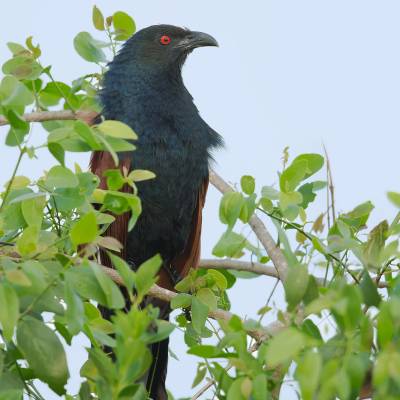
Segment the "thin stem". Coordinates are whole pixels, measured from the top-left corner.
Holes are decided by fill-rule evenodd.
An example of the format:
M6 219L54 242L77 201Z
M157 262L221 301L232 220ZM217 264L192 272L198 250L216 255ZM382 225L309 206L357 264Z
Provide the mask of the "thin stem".
M49 206L47 203L46 208L50 216L51 221L52 219L53 224L55 227L58 236L61 237L61 225L60 227L55 219L54 214L54 213L52 209L51 210Z
M19 321L21 319L29 313L34 307L37 303L43 296L54 284L59 278L57 275L56 277L52 279L49 283L44 289L32 302L24 311L19 317Z
M14 168L11 178L8 183L3 199L2 203L0 207L0 213L4 207L6 203L7 198L11 190L11 188L17 173L19 167L23 156L25 152L25 149L21 149L20 153L18 157L17 162Z
M68 107L75 113L76 109L72 106L67 97L62 90L58 84L53 77L52 72L51 74L50 70L46 70L48 71L46 72L48 76L56 88L57 90L63 98Z
M257 209L272 218L282 223L284 223L301 233L310 240L312 241L313 237L302 229L292 223L274 215L273 214L266 211L259 207ZM324 252L325 257L330 258L338 262L353 279L356 283L359 283L359 279L349 270L346 264L342 262L339 258L331 253L326 253Z
M332 171L331 169L329 157L325 145L323 145L324 150L327 164L328 185L330 195L331 199L331 204L332 218L334 224L336 221L335 200L335 191L333 182ZM329 214L329 209L328 212Z
M107 25L106 30L106 32L108 37L110 41L112 52L114 57L115 57L117 52L116 51L116 45L112 37L109 27Z

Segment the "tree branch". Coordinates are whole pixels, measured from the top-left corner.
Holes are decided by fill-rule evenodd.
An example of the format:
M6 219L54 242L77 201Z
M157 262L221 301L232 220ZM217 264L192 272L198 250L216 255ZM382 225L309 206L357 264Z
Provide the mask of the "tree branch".
M24 114L23 119L27 122L40 122L62 120L74 120L79 119L83 120L87 122L91 121L97 114L96 112L92 111L78 111L75 113L69 110L62 110L60 111L47 111L35 112ZM0 115L0 126L8 125L9 124L8 120L4 117Z
M248 334L252 337L258 342L264 341L270 337L274 336L278 332L286 325L279 321L275 321L267 326L259 329L248 331ZM148 294L149 295L156 298L164 301L169 302L179 294L163 288L157 285L153 285ZM214 319L218 319L228 321L233 317L233 314L227 311L221 309L217 309L214 311L210 311L209 316ZM118 272L114 269L103 266L102 268L105 273L116 283L121 286L124 286L124 283Z
M283 281L286 279L288 267L287 262L280 248L276 244L274 240L262 221L256 214L254 214L250 219L249 224L257 237L265 249L276 269L279 278ZM233 191L235 190L214 171L210 169L210 181L214 187L218 189L222 194Z
M244 271L254 273L260 275L265 275L271 277L278 278L279 280L279 275L274 267L267 266L261 263L257 262L248 262L231 259L202 259L199 263L198 267L208 269L224 269L231 270Z

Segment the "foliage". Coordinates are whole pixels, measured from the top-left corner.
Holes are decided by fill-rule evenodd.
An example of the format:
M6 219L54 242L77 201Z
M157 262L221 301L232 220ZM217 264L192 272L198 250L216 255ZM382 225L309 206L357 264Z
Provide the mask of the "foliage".
M81 121L49 121L40 123L48 134L45 142L37 147L29 144L31 125L23 119L24 112L57 109L99 111L96 97L107 60L135 30L134 19L120 11L107 18L94 6L93 26L106 37L101 41L87 32L78 33L73 42L77 53L84 59L97 65L99 71L78 78L70 84L54 79L51 67L40 64L41 48L28 38L25 44L7 43L13 56L3 64L4 76L0 84L0 112L10 124L5 141L7 146L18 147L19 153L14 172L1 194L0 217L0 399L21 399L24 393L33 399L44 399L35 386L36 379L46 383L54 392L68 399L144 399L146 395L142 380L151 363L149 344L165 339L176 326L183 331L188 353L199 359L193 387L197 387L208 377L214 381L217 398L231 400L276 398L284 379L289 377L297 383L297 390L302 399L356 399L366 381L372 380L375 399L395 399L400 397L400 279L397 273L399 261L398 239L400 231L399 215L367 231L367 223L374 206L368 201L345 213L336 216L331 205L314 220L312 207L321 190L331 190L325 181L314 178L324 167L324 158L317 154L302 154L289 163L289 154L286 148L278 187L264 186L257 192L255 178L245 175L240 180L240 190L223 194L218 217L227 229L213 249L215 257L249 258L267 266L271 264L270 254L251 236L244 236L243 229L257 212L273 223L277 232L279 246L288 265L288 273L283 283L287 306L285 310L273 310L270 305L271 293L265 305L258 312L258 321L233 316L228 320L220 319L217 326L207 317L212 311L230 309L229 290L240 279L258 277L255 273L231 270L205 269L194 270L176 286L178 294L171 302L172 309L181 309L172 324L158 319L158 308L139 306L155 281L161 261L157 255L134 272L117 254L121 245L114 239L101 236L117 214L131 212L129 228L133 229L141 210L140 196L134 182L155 178L150 171L137 170L130 173L115 168L106 172L108 190L98 189L99 178L77 166L72 170L64 164L67 152L109 151L116 162L120 151L134 151L135 134L127 125L114 121L103 121L92 127ZM86 362L80 372L83 382L78 393L67 393L65 386L70 374L65 353L73 338L81 333L90 340ZM54 156L56 165L36 180L17 174L22 158L37 158L37 151L44 148ZM129 312L123 312L125 301L120 289L93 256L99 247L108 250L129 294L132 305ZM264 317L275 312L280 325L271 339L262 325ZM111 308L115 314L111 321L103 319L95 304ZM116 357L114 364L102 351L103 346L113 347ZM400 207L400 194L392 192L387 195L396 207ZM118 192L125 183L133 188L133 194Z

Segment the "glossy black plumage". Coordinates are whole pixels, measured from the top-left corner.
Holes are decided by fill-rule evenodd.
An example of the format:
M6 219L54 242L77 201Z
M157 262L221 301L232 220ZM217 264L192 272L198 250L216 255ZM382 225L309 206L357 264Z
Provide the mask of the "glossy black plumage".
M140 263L159 251L166 262L182 251L190 232L192 217L201 183L208 175L209 153L211 148L221 144L221 138L202 119L182 81L181 67L188 52L181 49L174 51L174 43L184 39L190 31L166 25L161 25L148 28L139 32L131 38L110 65L109 71L105 77L101 100L104 107L103 113L106 119L117 119L130 125L140 137L132 159L132 168L148 169L156 173L157 179L139 184L140 195L143 202L143 212L136 227L129 235L127 246L128 260L136 264ZM159 43L160 36L168 34L173 39L167 47Z
M104 86L101 92L101 102L103 106L103 116L107 119L119 120L131 126L138 135L137 150L131 154L121 154L120 159L131 169L147 169L156 173L156 179L138 183L139 193L142 200L143 211L135 227L126 237L125 250L127 260L134 268L155 254L160 253L166 266L178 269L180 273L186 273L199 256L201 212L208 183L208 171L212 149L222 144L222 139L200 116L190 94L183 84L181 69L188 54L196 47L217 45L216 41L208 35L168 25L159 25L144 29L129 39L111 63L104 79ZM153 348L153 354L160 354L155 364L155 384L149 389L153 399L165 399L165 378L168 340ZM108 163L98 153L92 160L92 170L100 175ZM169 36L170 44L162 44L161 36ZM164 310L164 317L168 316L168 310ZM206 76L198 76L206 82Z

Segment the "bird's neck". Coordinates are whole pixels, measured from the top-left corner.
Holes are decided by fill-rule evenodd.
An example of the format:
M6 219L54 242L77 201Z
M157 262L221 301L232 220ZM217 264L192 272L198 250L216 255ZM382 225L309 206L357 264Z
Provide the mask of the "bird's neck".
M150 106L154 112L161 113L166 109L171 109L172 105L176 109L180 108L182 104L192 103L192 99L184 85L180 68L170 69L157 68L157 67L148 68L132 63L129 68L112 63L109 70L106 74L104 81L104 87L101 94L101 101L104 107L104 114L106 118L126 120L127 116L135 118L135 113L144 112L144 108Z

